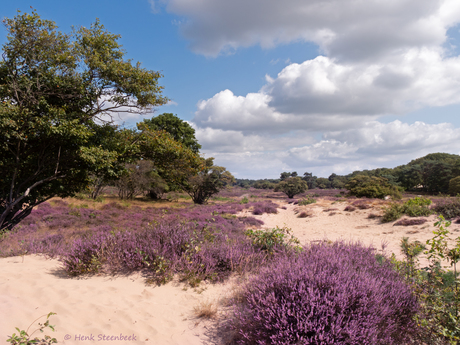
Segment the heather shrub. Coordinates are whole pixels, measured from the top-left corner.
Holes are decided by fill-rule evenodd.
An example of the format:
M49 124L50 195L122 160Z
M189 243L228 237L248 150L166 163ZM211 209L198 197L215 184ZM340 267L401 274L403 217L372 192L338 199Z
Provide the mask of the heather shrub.
M388 260L376 261L375 250L356 244L349 245L339 242L330 244L324 243L312 245L296 255L286 256L261 270L260 274L252 278L243 289L242 298L235 301L234 314L231 324L238 334L240 344L380 344L404 344L418 330L413 319L418 310L418 304L409 287Z
M310 214L304 211L302 212L296 217L301 218L306 218L310 216Z
M438 199L435 201L435 205L431 208L435 213L442 215L447 219L451 219L460 216L460 198L456 197L457 198L446 198Z
M419 225L423 224L427 222L427 219L423 218L420 218L412 219L405 218L395 222L394 226L408 226Z
M357 207L357 208L362 210L365 209L370 209L372 206L368 204L369 203L365 200L357 200L352 203L353 206Z
M263 202L257 202L245 204L248 206L253 206L254 208L252 212L253 215L260 215L264 213L271 213L275 214L278 213L277 209L277 205L270 201L267 201Z
M243 224L250 226L256 226L256 227L260 226L264 224L264 222L253 217L242 217L238 218L243 222Z
M344 210L344 211L351 212L356 210L356 207L352 206L353 205L349 205L345 207Z

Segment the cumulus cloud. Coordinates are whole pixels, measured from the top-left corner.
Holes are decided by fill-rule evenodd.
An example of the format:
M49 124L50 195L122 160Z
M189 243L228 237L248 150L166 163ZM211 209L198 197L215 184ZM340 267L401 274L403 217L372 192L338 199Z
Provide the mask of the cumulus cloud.
M269 177L276 178L283 171L313 172L319 176L328 177L332 172L346 174L355 170L370 169L380 167L393 167L400 164L405 164L411 160L433 152L439 152L460 153L460 130L447 123L435 124L427 124L420 121L409 125L398 120L388 123L383 123L376 121L365 123L359 128L342 131L325 132L320 140L316 140L310 136L303 140L300 132L294 140L274 138L254 135L248 137L239 132L208 129L199 129L196 136L203 145L203 151L206 155L215 157L218 164L224 165L231 171L237 171L241 176L254 178ZM215 145L217 138L221 145Z
M437 107L460 103L460 58L448 50L447 30L460 23L460 2L456 0L308 0L233 0L162 0L167 11L182 17L179 27L194 52L213 57L254 45L269 48L293 42L312 42L317 44L322 55L300 63L290 63L274 77L267 76L267 82L262 88L246 95L236 95L230 90L224 90L207 99L199 101L193 122L205 153L216 157L216 162L238 172L240 177L277 177L281 171L312 171L321 176L328 176L331 172L346 173L354 170L402 164L431 152L460 153L460 130L449 124L404 123L399 121L384 124L381 119L386 115L400 116L423 107Z
M250 93L245 96L236 96L229 90L221 91L208 100L203 100L198 103L194 121L198 126L239 130L246 132L285 132L295 128L314 131L352 128L360 125L363 120L368 121L384 115L403 114L425 106L443 106L460 102L460 57L442 58L440 51L421 48L408 51L398 59L386 64L342 64L323 56L298 64L294 63L284 68L275 79L267 77L267 83L259 92Z
M359 0L309 0L286 0L281 2L277 0L235 0L231 1L217 0L167 0L167 11L186 18L181 27L181 32L191 43L191 47L195 52L213 57L220 53L258 44L265 48L296 41L309 41L317 43L326 54L347 59L360 59L377 58L400 49L404 49L416 46L437 46L446 40L445 30L460 19L460 7L457 0L390 0L386 1L376 0L363 1Z

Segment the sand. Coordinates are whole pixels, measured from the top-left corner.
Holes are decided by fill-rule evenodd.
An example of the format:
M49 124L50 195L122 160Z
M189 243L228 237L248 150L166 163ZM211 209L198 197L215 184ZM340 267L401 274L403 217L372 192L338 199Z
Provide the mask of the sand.
M172 282L160 287L146 284L145 279L138 273L129 276L115 277L102 275L79 278L69 278L64 273L58 260L33 255L0 259L0 308L3 317L0 323L0 341L15 332L15 326L25 330L34 319L51 311L58 314L51 317L51 324L55 325L56 333L48 330L43 334L50 334L63 344L87 344L96 343L119 344L182 344L186 345L216 343L210 334L211 322L196 318L194 308L207 301L217 305L232 292L232 283L212 285L203 283L198 289L186 288L184 284ZM327 239L334 240L357 241L380 248L382 242L387 244L387 254L393 252L401 257L399 246L401 238L405 236L424 242L431 237L436 216L429 217L429 222L416 226L393 226L393 223L381 224L379 219L369 219L367 215L381 213L381 204L375 203L372 209L349 212L344 211L346 202L332 204L328 201L321 201L316 204L301 206L283 203L286 209L279 209L279 214L266 214L255 217L265 222L264 227L288 226L302 243ZM459 225L453 224L450 229L454 236L458 237ZM312 216L305 218L297 218L296 214L306 211ZM333 208L338 210L324 211Z
M192 310L203 302L215 302L227 294L225 285L204 285L197 289L184 289L184 285L173 282L160 287L146 285L145 280L137 274L126 277L94 276L82 278L69 278L64 275L57 260L50 260L43 257L33 255L23 257L13 257L0 259L0 308L2 315L0 326L1 341L6 342L7 336L15 332L15 326L25 330L33 320L52 311L57 314L50 317L50 324L55 326L56 332L48 330L44 333L53 336L62 344L87 344L96 343L119 344L200 344L209 340L206 334L208 322L197 320Z

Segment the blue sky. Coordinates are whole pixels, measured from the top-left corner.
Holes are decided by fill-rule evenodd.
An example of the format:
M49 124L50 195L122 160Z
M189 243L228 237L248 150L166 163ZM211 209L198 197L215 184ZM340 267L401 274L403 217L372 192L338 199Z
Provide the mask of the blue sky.
M205 157L215 157L215 163L224 166L238 178L277 178L282 171L312 172L316 175L326 177L333 173L344 174L357 170L381 167L393 167L432 152L460 153L460 2L456 0L327 0L225 0L173 0L93 1L17 0L1 3L0 10L1 17L13 17L18 9L27 13L33 6L41 17L55 21L62 31L69 32L71 26L89 26L97 17L109 31L119 34L128 58L142 62L144 68L161 71L164 76L159 83L165 87L164 94L173 101L170 105L158 108L154 114L171 111L194 126ZM123 118L125 125L131 127L142 118ZM1 28L0 43L5 42L5 29Z

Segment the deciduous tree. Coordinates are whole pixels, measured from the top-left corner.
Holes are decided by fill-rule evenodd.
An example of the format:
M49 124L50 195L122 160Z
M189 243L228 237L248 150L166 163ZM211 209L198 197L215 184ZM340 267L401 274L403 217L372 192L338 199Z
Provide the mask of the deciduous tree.
M66 197L72 195L87 185L90 173L103 171L117 173L120 162L120 156L127 155L133 150L130 146L115 149L100 140L113 130L99 121L112 112L149 112L152 106L164 104L167 99L161 96L162 87L157 84L161 73L144 69L139 64L124 59L125 53L117 41L119 36L107 32L98 20L88 28L83 27L70 34L59 32L54 22L41 19L35 12L18 15L11 19L7 18L3 21L8 33L7 41L3 46L3 59L0 63L0 168L2 172L0 179L0 229L10 229L31 212L33 207L54 196Z

